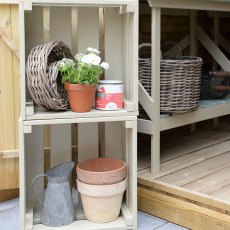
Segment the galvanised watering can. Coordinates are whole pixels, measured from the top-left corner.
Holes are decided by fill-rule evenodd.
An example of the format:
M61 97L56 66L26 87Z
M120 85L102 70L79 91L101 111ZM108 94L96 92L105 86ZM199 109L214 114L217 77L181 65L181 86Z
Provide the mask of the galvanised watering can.
M41 223L48 226L54 227L67 225L72 223L76 218L74 207L72 199L72 191L70 183L71 174L74 166L74 162L70 161L71 162L66 162L55 167L51 169L45 174L40 174L34 177L31 183L31 188L33 193L35 197L41 205L42 209L41 219ZM34 184L39 178L46 176L48 180L48 184L46 189L44 202L41 201L34 190Z

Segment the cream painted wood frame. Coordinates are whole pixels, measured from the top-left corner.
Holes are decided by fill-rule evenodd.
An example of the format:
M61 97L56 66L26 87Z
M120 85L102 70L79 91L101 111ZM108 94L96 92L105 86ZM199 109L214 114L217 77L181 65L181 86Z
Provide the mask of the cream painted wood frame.
M105 156L116 157L123 159L127 162L128 181L126 194L121 209L121 214L118 219L110 223L100 224L91 223L82 216L82 207L77 207L81 210L77 215L78 220L71 225L60 229L137 229L137 126L138 104L138 86L137 82L138 64L138 0L118 0L69 0L65 1L57 0L42 0L28 1L20 1L19 7L20 29L20 51L21 67L20 71L21 95L21 115L19 123L20 129L20 148L19 152L20 158L20 229L51 229L40 224L41 207L35 202L30 189L31 180L36 175L44 172L44 155L43 130L46 125L50 125L51 163L51 167L64 161L71 160L71 124L78 124L78 161L99 156L98 123L105 122ZM26 91L25 62L30 49L36 45L51 40L60 39L70 46L74 52L82 52L89 46L99 48L99 8L104 8L105 38L105 60L109 62L111 68L105 74L105 79L118 79L124 82L124 109L117 111L105 111L93 110L88 113L74 113L70 111L63 112L47 111L36 106L30 100ZM41 180L36 189L41 198L44 196L44 184Z

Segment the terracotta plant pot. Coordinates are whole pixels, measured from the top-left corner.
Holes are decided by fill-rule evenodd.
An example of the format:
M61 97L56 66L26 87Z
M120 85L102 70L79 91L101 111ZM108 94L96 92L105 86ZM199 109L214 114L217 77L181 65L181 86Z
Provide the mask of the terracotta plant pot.
M119 183L108 185L93 185L87 184L77 180L78 191L80 192L84 211L87 219L92 222L101 223L110 222L116 219L119 215L124 191L125 191L127 182L125 177L125 179Z
M88 84L90 85L84 84L71 84L66 82L64 85L67 92L68 97L71 109L71 111L76 112L88 112L91 110L94 100L96 89L96 85L94 85Z
M126 162L119 159L113 158L94 158L96 159L91 159L83 161L83 162L78 164L76 169L77 173L77 179L85 183L98 185L101 184L112 184L117 183L123 180L126 176Z

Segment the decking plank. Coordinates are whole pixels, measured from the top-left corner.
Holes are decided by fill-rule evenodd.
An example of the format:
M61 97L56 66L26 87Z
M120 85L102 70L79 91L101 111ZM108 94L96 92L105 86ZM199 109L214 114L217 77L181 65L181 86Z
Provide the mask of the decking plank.
M170 174L160 178L158 179L161 181L179 186L182 186L210 174L220 170L226 167L230 164L230 152L228 152L221 155L204 161L175 172L175 173Z

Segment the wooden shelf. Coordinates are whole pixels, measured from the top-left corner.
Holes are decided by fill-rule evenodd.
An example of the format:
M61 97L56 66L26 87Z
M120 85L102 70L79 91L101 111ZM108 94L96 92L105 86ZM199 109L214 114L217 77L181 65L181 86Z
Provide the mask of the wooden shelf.
M78 229L91 230L112 230L110 229L119 230L127 229L127 227L122 217L119 217L118 219L110 223L98 224L85 220L76 221L70 225L60 227L57 228L61 230L63 229L68 230ZM55 229L52 227L50 227L40 224L36 225L34 225L33 228L35 230L44 230Z
M112 230L110 229L119 230L132 229L133 225L133 217L129 211L127 207L123 202L121 210L121 215L115 220L111 222L101 224L97 223L94 223L89 221L84 217L82 217L82 212L84 216L84 212L82 208L77 210L77 214L76 218L77 220L71 224L62 227L58 227L58 229L62 229L69 230L75 229L94 230L105 230L103 229ZM35 230L40 230L40 229L44 230L55 229L57 228L46 226L44 225L39 223L41 215L41 212L33 212L33 208L30 206L31 207L27 207L26 217L26 221L25 226L31 227ZM78 212L80 217L79 219L78 214Z
M225 98L227 99L209 100L201 100L198 109L192 112L180 114L169 116L169 114L167 114L161 115L160 130L163 131L168 129L175 128L181 126L186 125L204 120L205 120L221 116L226 115L230 113L230 98Z
M126 6L131 4L135 4L136 1L134 0L99 0L95 2L95 0L83 0L85 1L77 0L64 0L66 1L60 0L38 0L26 1L26 0L23 2L29 2L33 4L34 5L53 5L51 6L60 5L73 5L78 6L103 7L113 7Z
M201 100L200 103L199 107L194 111L186 113L180 114L176 114L170 115L169 113L161 114L160 117L160 131L162 131L182 126L198 122L209 119L226 115L230 113L230 97L227 97L229 98L214 100L215 99L205 100ZM149 120L142 119L138 119L138 132L144 133L152 135L153 133L153 121Z
M26 119L24 123L26 125L34 125L53 124L74 123L80 123L99 122L114 121L118 121L135 120L137 115L138 115L138 111L134 111L130 112L124 109L115 111L105 111L93 109L89 112L85 113L77 113L70 111L56 112L58 111L48 111L38 106L35 110L34 114L31 115L27 115Z

